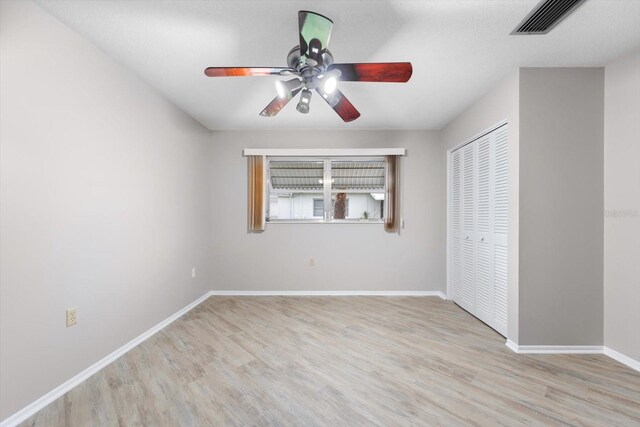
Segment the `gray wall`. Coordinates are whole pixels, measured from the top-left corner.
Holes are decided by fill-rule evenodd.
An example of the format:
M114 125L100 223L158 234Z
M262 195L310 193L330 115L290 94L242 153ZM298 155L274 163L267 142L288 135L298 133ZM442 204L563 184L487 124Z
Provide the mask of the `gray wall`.
M445 152L503 120L509 121L510 188L509 229L509 305L508 338L520 345L603 345L603 233L602 218L603 196L603 128L604 72L602 68L522 68L448 124L441 132Z
M603 224L602 217L604 185L603 180L603 142L604 68L521 68L520 73L520 210L519 345L603 345Z
M211 157L212 183L213 240L217 241L212 258L214 273L213 288L217 290L414 290L443 291L445 286L445 202L444 164L437 132L417 131L278 131L256 132L231 131L227 132L213 132ZM242 148L354 148L407 147L407 156L402 159L402 215L406 224L399 235L386 233L381 224L267 224L264 233L248 234L246 216L247 160L242 155ZM315 257L315 267L309 267L309 257ZM326 107L316 104L317 109Z
M0 123L0 420L13 414L211 289L208 268L210 182L207 175L210 133L78 35L30 2L4 2L0 2ZM78 325L65 328L65 311L69 306L78 308ZM197 267L197 278L191 279L192 265Z
M604 176L605 189L604 198L605 215L604 223L604 341L606 346L636 360L640 361L640 288L640 170L638 163L640 156L640 50L607 66L605 70L605 132L604 145L605 149Z
M518 342L518 229L519 153L519 72L515 71L493 90L486 94L446 126L440 134L443 142L442 161L445 165L447 161L447 151L471 139L479 133L505 120L508 120L509 166L509 210L508 255L509 268L508 275L508 338L516 343ZM446 179L446 170L442 179Z

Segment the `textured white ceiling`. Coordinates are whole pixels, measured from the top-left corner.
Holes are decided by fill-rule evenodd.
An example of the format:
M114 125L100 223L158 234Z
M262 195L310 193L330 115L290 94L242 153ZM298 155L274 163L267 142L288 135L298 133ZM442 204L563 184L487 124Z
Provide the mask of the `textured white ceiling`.
M510 32L539 0L325 1L99 1L40 1L38 4L140 76L180 108L211 129L439 129L519 66L600 66L640 45L640 0L589 0L549 34L541 36L509 36ZM332 18L334 26L329 47L337 62L372 62L411 61L415 70L408 84L342 83L340 88L363 115L354 122L346 124L317 96L312 100L310 115L298 114L294 100L274 118L259 117L259 113L275 95L274 83L277 77L207 78L202 71L208 66L285 66L287 52L298 43L297 10L313 10Z

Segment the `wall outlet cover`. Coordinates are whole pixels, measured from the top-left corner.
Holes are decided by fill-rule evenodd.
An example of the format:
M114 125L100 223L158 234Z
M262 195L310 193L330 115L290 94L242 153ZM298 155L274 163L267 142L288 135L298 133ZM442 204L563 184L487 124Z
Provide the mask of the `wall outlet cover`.
M66 326L69 327L75 325L77 322L77 315L76 308L70 308L66 310Z

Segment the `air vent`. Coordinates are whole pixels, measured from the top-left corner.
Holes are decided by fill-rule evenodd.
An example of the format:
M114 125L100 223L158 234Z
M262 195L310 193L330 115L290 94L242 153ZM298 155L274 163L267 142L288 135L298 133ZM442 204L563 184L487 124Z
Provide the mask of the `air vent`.
M542 0L525 18L514 30L511 34L546 34L587 0Z

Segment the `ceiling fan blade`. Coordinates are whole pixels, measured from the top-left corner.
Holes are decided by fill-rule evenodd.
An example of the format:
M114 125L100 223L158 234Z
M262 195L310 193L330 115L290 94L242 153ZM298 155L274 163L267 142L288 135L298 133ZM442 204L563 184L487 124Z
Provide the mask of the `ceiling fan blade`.
M408 81L412 75L413 70L411 62L395 62L391 63L363 63L341 64L333 64L328 67L328 71L334 70L338 70L342 73L338 80L345 81L374 82L394 82L403 83Z
M322 55L326 50L329 43L333 21L322 15L309 11L298 11L299 23L300 54L302 58L306 58L316 62L317 65L321 65L323 60Z
M283 76L293 74L295 74L295 70L287 67L207 67L204 72L207 77L230 77L253 76L257 76L278 75Z
M328 94L319 87L315 89L321 96L345 122L350 122L360 117L360 113L339 89L335 89L333 93Z
M260 116L267 117L272 117L278 114L283 107L300 92L301 88L299 88L292 91L290 96L282 98L277 96L266 106L260 114Z

